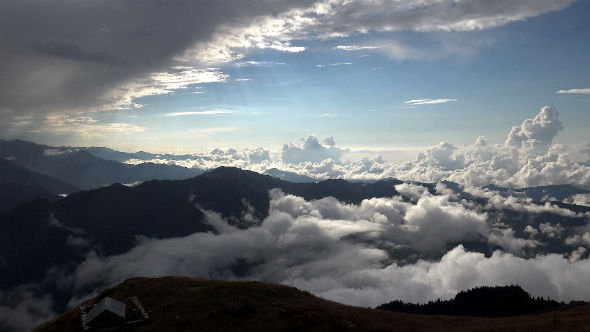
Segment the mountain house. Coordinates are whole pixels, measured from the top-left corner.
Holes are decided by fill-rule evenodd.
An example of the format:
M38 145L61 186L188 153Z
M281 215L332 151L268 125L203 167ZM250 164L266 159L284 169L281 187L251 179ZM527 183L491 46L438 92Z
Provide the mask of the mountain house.
M85 330L92 332L107 332L105 331L114 332L118 331L125 332L125 322L126 304L113 299L109 297L106 297L97 304L88 312L85 320L86 326Z
M125 331L130 327L140 324L152 322L153 320L145 310L137 297L133 296L119 301L109 297L106 297L97 304L89 306L80 306L80 315L83 332L121 332Z

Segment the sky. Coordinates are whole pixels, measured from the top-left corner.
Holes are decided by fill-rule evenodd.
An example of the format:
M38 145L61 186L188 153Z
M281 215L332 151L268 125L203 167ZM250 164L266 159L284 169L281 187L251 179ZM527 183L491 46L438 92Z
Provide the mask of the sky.
M343 151L337 163L381 156L389 162L413 161L418 153L446 141L458 147L473 143L482 135L492 144L503 144L512 127L536 116L545 105L557 108L563 128L552 143L564 144L580 149L589 143L590 69L590 27L587 23L590 1L582 0L455 1L451 0L365 1L257 0L235 1L0 1L0 138L28 140L55 146L105 146L121 151L163 153L208 153L216 148L281 150L287 143L304 144L300 139L315 133L321 145L327 136ZM587 161L587 154L571 154L573 161Z

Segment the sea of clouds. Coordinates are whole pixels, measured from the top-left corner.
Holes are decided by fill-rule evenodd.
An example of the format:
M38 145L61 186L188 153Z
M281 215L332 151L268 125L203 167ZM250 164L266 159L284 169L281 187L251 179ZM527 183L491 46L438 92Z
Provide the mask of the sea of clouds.
M311 201L274 189L269 192L270 207L268 217L263 220L253 220L253 226L247 229L239 229L232 226L217 212L204 210L207 220L219 233L197 233L180 238L160 239L138 237L134 249L121 255L103 257L89 250L85 260L73 270L50 269L42 285L24 285L2 295L3 305L0 309L0 326L8 330L25 331L55 315L52 309L55 302L51 294L39 292L42 286L50 285L72 296L67 306L74 307L84 299L96 296L101 290L136 276L158 277L172 275L181 275L199 278L233 280L259 280L290 285L328 299L357 306L372 307L395 299L423 303L431 300L452 298L457 292L479 286L518 284L533 295L564 301L590 299L590 290L587 286L590 264L587 253L590 248L590 213L579 213L548 203L539 206L528 199L505 197L491 191L484 191L489 199L483 204L463 199L440 182L433 190L417 184L404 183L395 186L400 196L365 199L359 204L347 204L330 197ZM519 224L508 225L500 223L488 213L494 209L502 212L514 212L529 216ZM467 250L463 244L475 239L496 248L491 254ZM573 227L552 222L548 215L584 219L585 225ZM547 246L549 239L569 248L566 254L551 253ZM549 221L534 227L528 221L543 213Z
M345 163L339 161L346 149L338 147L331 136L321 142L313 135L304 136L300 144L287 143L280 151L256 150L216 150L206 155L194 155L183 160L159 159L149 161L208 169L220 166L235 166L260 172L275 168L318 179L333 178L373 180L390 177L436 184L432 189L409 181L395 186L400 196L368 198L357 205L343 203L331 197L310 201L274 189L269 192L270 210L265 220L248 220L253 226L245 230L233 227L216 211L204 211L208 221L218 233L196 233L185 237L165 239L138 237L133 250L118 256L101 256L89 249L83 262L71 270L50 269L42 283L25 285L0 293L0 330L27 331L56 315L54 311L57 300L46 290L48 285L70 296L69 308L130 277L180 275L201 278L236 280L259 280L295 286L331 300L359 306L372 307L394 300L417 302L452 298L457 292L475 287L518 284L534 296L548 297L561 301L590 300L590 288L586 286L590 271L590 213L575 212L552 203L550 197L544 205L533 203L530 199L504 196L480 186L492 183L513 188L567 183L588 189L590 184L590 167L570 160L571 147L551 143L562 127L557 110L545 106L538 115L513 128L504 143L490 146L482 136L471 146L459 149L446 141L421 153L414 161L403 163L387 163L380 157ZM459 183L463 192L486 199L484 203L463 199L440 180L450 180ZM504 213L525 215L520 223L507 225L501 221ZM588 195L581 194L566 198L568 203L588 205ZM553 217L571 218L584 221L575 227L553 221ZM487 253L469 250L469 244L475 241L493 249ZM530 221L541 215L547 216L547 222L534 224ZM565 249L556 254L550 250L556 244ZM590 147L576 152L589 153ZM137 160L128 163L146 162Z

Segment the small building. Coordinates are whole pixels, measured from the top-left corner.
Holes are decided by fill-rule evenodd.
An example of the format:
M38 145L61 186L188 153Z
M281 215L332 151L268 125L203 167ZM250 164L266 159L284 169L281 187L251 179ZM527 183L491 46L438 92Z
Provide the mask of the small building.
M125 323L126 305L123 303L106 296L105 298L93 307L88 313L86 319L86 324L91 332L125 332Z

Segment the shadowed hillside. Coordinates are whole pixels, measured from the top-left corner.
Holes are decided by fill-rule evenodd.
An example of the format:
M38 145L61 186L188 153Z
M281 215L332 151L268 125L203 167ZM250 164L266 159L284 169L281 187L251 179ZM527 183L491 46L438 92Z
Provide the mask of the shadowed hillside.
M145 309L153 319L153 322L132 327L130 331L296 331L424 331L569 331L587 331L590 327L590 307L587 303L568 307L561 310L534 316L524 316L509 318L481 318L454 316L425 316L405 314L344 305L318 298L309 293L288 286L258 282L243 282L196 280L183 277L167 277L163 278L132 278L80 305L88 305L97 303L106 296L116 299L124 299L136 295ZM33 332L64 332L81 330L79 309L76 307L57 318L40 326Z

